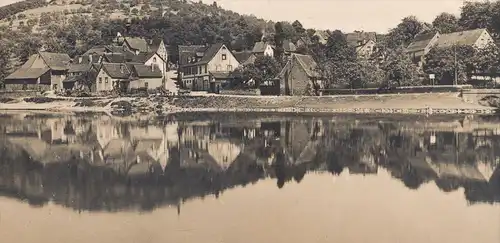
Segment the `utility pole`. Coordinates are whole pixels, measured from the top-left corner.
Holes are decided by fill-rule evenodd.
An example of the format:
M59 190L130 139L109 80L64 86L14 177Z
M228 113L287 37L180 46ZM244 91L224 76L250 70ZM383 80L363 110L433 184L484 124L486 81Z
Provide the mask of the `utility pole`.
M456 46L457 46L455 42L454 49L454 68L455 66L454 74L455 72L454 77L454 85L457 85L458 83L458 79L457 75L458 77L457 62L457 55Z

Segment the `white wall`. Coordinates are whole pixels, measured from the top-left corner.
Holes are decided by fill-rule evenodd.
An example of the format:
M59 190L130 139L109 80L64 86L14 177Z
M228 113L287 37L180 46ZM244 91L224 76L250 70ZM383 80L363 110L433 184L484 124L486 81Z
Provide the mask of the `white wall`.
M229 72L233 71L240 65L239 63L232 53L224 46L222 47L208 64L208 71L211 72L217 71L220 72ZM226 59L224 60L222 55L226 55Z
M140 79L131 81L129 85L129 89L134 89L145 88L146 86L146 82L148 85L148 90L150 90L158 88L163 86L162 82L162 78L142 78Z

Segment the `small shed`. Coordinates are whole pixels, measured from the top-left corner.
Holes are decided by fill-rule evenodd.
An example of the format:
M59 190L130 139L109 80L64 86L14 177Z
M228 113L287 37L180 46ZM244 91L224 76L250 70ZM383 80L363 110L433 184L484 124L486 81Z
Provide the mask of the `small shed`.
M6 90L37 90L41 91L50 90L51 86L51 74L49 68L20 68L13 73L6 77L4 82Z

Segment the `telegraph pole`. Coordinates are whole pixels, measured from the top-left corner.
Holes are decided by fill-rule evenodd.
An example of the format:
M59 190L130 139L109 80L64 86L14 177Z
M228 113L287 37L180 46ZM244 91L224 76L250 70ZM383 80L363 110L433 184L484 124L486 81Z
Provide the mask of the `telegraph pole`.
M457 85L458 83L458 79L457 75L458 77L457 62L457 56L456 43L454 46L454 68L455 66L454 74L455 72L454 79L454 85Z

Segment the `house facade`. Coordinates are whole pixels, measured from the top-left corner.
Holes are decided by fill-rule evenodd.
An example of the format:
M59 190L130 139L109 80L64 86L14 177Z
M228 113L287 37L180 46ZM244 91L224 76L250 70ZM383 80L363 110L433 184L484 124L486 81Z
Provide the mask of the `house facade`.
M155 90L163 88L163 76L160 69L157 65L152 65L131 64L129 67L131 71L131 80L128 85L128 91L139 90Z
M318 42L324 45L327 43L329 36L329 35L326 31L320 30L318 30L312 35L318 38Z
M405 53L409 55L409 56L418 67L422 69L425 59L425 55L430 51L433 46L435 46L440 36L439 32L430 32L432 33L419 34L415 38L409 45L405 50Z
M194 91L214 91L209 88L218 86L210 83L220 82L212 78L211 77L211 73L229 73L235 70L240 64L231 51L223 44L214 44L209 47L200 55L199 50L195 54L194 61L181 67L182 73L182 82L184 87ZM200 59L199 56L203 56Z
M97 75L96 80L96 92L107 92L112 91L118 88L128 87L125 83L129 80L131 73L129 69L126 64L118 63L103 63Z
M356 31L356 32L346 34L346 40L348 44L349 45L356 48L356 52L359 58L367 58L371 57L375 50L377 41L377 36L375 32Z
M273 47L269 44L265 42L256 42L252 50L252 53L257 56L262 55L264 55L274 57L274 51Z
M62 81L66 78L71 60L67 54L59 53L39 52L31 56L26 63L24 63L22 67L6 78L6 85L9 84L9 88L18 89L25 89L29 87L39 90L50 90L59 91L63 89ZM48 78L45 70L48 70L50 78ZM47 83L51 83L48 89ZM41 87L35 87L38 83Z
M290 95L294 96L311 95L315 95L318 89L321 88L322 82L319 74L316 70L317 64L312 57L308 55L296 54L292 54L284 67L280 73L276 77L275 81L279 82L280 91L280 95Z

